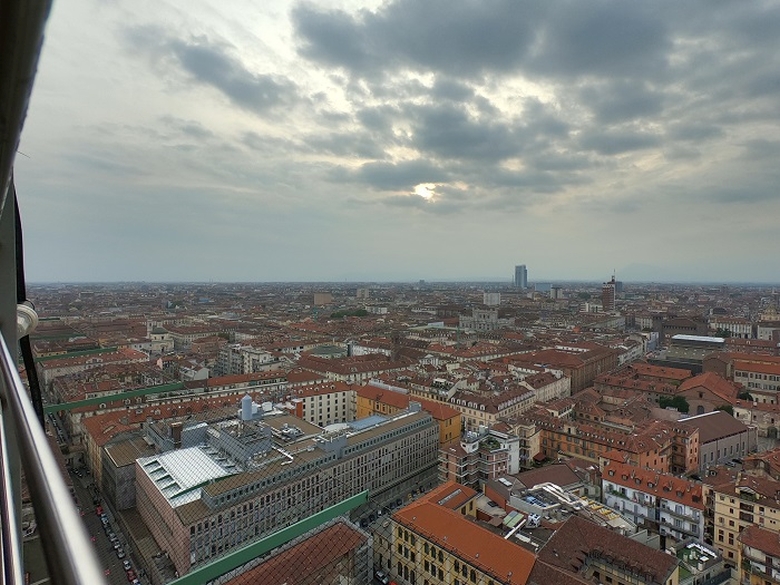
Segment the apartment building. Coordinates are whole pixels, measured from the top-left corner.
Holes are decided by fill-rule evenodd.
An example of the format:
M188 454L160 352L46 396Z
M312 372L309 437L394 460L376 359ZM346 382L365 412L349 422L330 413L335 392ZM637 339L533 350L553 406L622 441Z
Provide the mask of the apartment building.
M379 376L383 373L405 369L410 364L405 361L393 361L384 355L374 354L329 359L310 355L302 357L298 362L298 367L320 374L331 380L352 383L364 383Z
M473 491L450 481L395 513L390 520L389 549L394 553L389 565L389 575L400 585L522 585L527 584L535 562L535 554L472 521L476 514Z
M742 577L741 583L745 585L780 585L780 540L777 533L754 525L746 527L738 536L740 557L739 562Z
M780 389L780 362L772 363L761 363L736 360L733 363L733 371L734 381L740 383L751 396L754 401L761 402L778 403L777 394Z
M361 418L376 414L388 416L409 408L410 397L405 390L378 382L373 381L367 385L358 387L355 392L356 406L356 418ZM431 414L439 426L439 441L441 447L458 440L460 436L462 424L460 411L443 402L435 401L414 397L416 401L420 403L423 409Z
M234 374L245 374L271 370L280 367L283 363L279 352L271 352L264 349L250 345L234 344L229 344L221 347L218 354L215 368L215 372L219 377Z
M570 516L537 553L537 564L531 577L534 583L556 584L563 583L601 583L613 585L678 585L680 581L679 561L676 557L651 548L604 527L595 524L578 516ZM538 569L545 565L556 568L565 574L534 580ZM581 578L580 582L564 578L572 575Z
M485 482L505 475L518 473L520 469L520 439L511 433L504 424L481 432L467 431L462 435L459 443L452 443L439 449L439 478L441 482L452 481L475 488L483 486Z
M701 484L666 474L614 462L610 462L602 471L602 493L605 504L626 516L637 525L665 536L670 536L678 542L691 538L702 540L704 536L705 524L705 506Z
M727 477L721 479L721 475L704 478L708 483L712 482L710 487L711 495L709 499L713 517L713 544L727 561L737 566L740 556L740 546L739 535L748 527L755 526L774 534L777 540L780 530L780 501L776 498L780 491L780 481L767 477L761 477L739 473L734 479Z
M448 405L462 414L463 429L477 431L482 427L491 427L497 423L499 419L506 419L514 417L528 410L533 404L535 400L535 394L523 386L494 392L457 391L449 398Z
M571 392L576 393L592 385L595 378L600 374L614 370L617 365L618 357L618 352L612 349L594 344L585 344L581 346L568 346L562 349L547 349L524 354L518 354L504 359L505 363L539 365L560 371L567 377L571 379Z
M395 498L421 483L433 483L437 465L438 427L430 415L413 403L408 411L388 419L376 417L362 423L356 421L343 431L313 435L311 425L292 416L262 417L262 411L244 398L239 416L210 424L200 423L182 427L175 435L150 435L150 439L167 450L136 461L136 495L137 509L160 548L167 551L177 571L183 575L196 566L287 526L365 490L379 501Z
M327 382L323 384L305 386L290 391L290 403L293 408L293 414L298 417L311 423L322 427L336 423L341 423L355 420L355 410L354 406L356 389L353 385L342 382Z
M551 372L545 372L533 375L524 378L520 383L533 392L535 402L546 402L571 395L571 379L562 375L556 375Z
M749 339L753 337L753 325L750 320L739 317L735 317L719 315L717 316L712 316L709 321L709 326L710 332L727 332L730 337Z
M174 345L175 350L189 349L193 341L197 339L214 336L221 332L221 328L208 325L191 325L187 326L181 325L164 325L164 329L169 333Z

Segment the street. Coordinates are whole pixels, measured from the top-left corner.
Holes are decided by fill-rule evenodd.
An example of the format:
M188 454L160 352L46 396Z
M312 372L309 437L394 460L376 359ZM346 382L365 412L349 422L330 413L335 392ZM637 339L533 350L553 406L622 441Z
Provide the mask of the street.
M108 536L108 531L116 534L128 559L131 563L134 570L139 571L135 563L130 556L130 549L126 539L113 519L109 510L103 509L109 518L110 530L105 530L100 518L95 511L96 506L93 502L93 495L88 486L92 485L92 477L88 475L80 477L71 472L74 488L82 513L82 519L93 542L100 565L106 572L107 582L113 585L127 585L128 581L127 575L123 565L123 560L119 559Z

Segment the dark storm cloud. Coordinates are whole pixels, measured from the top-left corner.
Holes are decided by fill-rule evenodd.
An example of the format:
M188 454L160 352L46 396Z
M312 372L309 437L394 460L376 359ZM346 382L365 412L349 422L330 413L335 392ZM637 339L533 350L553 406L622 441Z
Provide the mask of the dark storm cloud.
M301 44L300 53L314 61L330 66L341 67L363 77L379 77L386 68L408 67L439 71L458 76L473 76L492 71L507 71L516 67L524 58L534 37L534 25L539 19L536 14L545 10L545 3L518 3L511 0L496 0L488 11L482 3L470 2L401 0L386 5L376 12L365 10L353 15L340 10L324 10L314 4L300 4L292 11L292 21Z
M228 47L211 41L205 36L193 37L188 40L184 40L170 36L157 27L137 27L126 31L125 38L131 45L140 50L150 51L155 59L165 62L172 62L197 82L215 88L227 97L235 105L258 114L266 114L282 106L290 105L300 101L296 85L286 78L281 76L251 72L239 59L232 55Z

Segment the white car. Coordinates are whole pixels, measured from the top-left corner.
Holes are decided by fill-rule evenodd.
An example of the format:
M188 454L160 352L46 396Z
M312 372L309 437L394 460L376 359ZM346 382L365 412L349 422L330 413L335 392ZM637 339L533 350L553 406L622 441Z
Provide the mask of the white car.
M383 585L388 585L389 583L389 577L382 571L376 571L375 574L375 578Z

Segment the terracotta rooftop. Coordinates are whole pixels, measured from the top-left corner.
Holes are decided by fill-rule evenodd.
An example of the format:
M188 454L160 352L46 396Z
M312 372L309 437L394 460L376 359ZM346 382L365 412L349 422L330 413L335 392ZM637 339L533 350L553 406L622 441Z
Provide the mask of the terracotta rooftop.
M769 556L780 558L780 541L776 532L772 532L755 525L749 525L738 536L739 541L745 545L756 549Z
M733 405L736 401L740 386L732 382L713 372L705 372L682 382L678 389L678 393L682 393L700 388L705 388L717 396L726 403Z
M699 415L680 420L676 424L677 426L688 427L695 427L699 428L699 432L700 444L703 445L714 440L734 435L747 430L747 426L724 411L717 410L712 412Z
M225 582L225 585L273 584L290 584L331 581L344 571L343 566L333 566L331 575L327 566L367 543L367 537L362 533L350 527L345 523L339 522L317 533L303 541L271 557L260 565L241 574Z
M604 480L664 499L683 504L687 506L701 510L705 508L702 491L702 485L670 474L659 473L649 469L644 469L616 462L610 462L602 471L602 476Z
M578 516L572 516L555 532L538 554L538 559L551 565L578 574L585 565L585 561L590 556L599 556L608 564L621 566L632 572L646 575L646 582L662 584L666 583L677 567L678 562L676 558L623 536L613 531L595 524Z
M440 487L421 499L396 512L392 517L396 522L423 536L443 549L447 550L504 583L511 585L526 585L536 557L529 551L507 540L450 509L435 502L441 499Z

